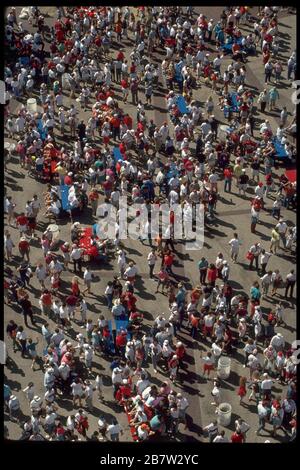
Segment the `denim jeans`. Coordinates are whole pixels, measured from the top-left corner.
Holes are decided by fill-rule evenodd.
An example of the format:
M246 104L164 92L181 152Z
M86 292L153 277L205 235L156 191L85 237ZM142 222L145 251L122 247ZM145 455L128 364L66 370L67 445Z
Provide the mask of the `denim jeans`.
M112 294L107 294L106 297L107 301L107 305L110 310L112 307L112 298L113 298Z
M265 418L263 417L259 417L259 426L257 431L259 432L260 430L264 429L265 425Z
M278 220L280 216L280 209L276 208L272 208L272 215L275 219L277 216Z
M224 185L224 192L227 192L228 189L228 192L231 192L231 188L232 180L230 179L225 178Z

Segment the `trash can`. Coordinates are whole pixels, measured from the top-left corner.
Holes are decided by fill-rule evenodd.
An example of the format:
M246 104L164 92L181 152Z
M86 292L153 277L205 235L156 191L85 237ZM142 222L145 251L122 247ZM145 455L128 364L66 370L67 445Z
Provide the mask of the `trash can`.
M231 422L232 408L230 404L228 403L221 403L218 408L217 411L218 418L217 419L219 425L225 426L229 426Z
M36 113L37 111L37 103L35 98L29 98L27 101L27 108L30 113Z
M222 379L226 379L228 378L230 374L231 364L231 359L227 357L223 357L221 356L218 361L217 372L218 377Z

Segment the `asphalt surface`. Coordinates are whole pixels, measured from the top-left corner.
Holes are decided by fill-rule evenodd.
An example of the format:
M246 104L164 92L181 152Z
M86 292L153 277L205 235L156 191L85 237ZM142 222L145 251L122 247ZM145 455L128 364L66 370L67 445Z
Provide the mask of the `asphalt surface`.
M230 277L234 292L249 292L252 282L257 279L256 273L247 269L246 253L248 248L258 238L250 232L250 201L254 187L250 187L246 198L240 197L235 186L231 195L224 194L222 182L219 186L221 199L218 203L216 220L205 231L205 243L201 252L186 251L184 245L179 244L174 272L191 288L199 284L197 263L203 255L213 263L219 251L223 252L225 258L229 259L228 241L232 238L233 232L237 231L242 242L238 263L230 265L231 272ZM187 346L187 372L182 373L182 383L175 386L176 391L181 391L189 400L189 430L184 430L183 425L179 425L178 441L207 441L201 433L201 429L215 418L214 407L210 405L212 384L201 376L202 364L199 354L209 348L209 343L192 341L187 331L183 330L178 336ZM159 313L168 312L168 300L163 294L155 294L156 283L149 279L145 258L151 248L138 242L126 240L127 261L134 260L141 276L137 284L138 309L144 314L146 328L150 326L153 320ZM246 374L241 364L242 355L240 348L232 359L231 376L221 385L222 401L231 403L233 411L232 421L226 432L228 438L234 428L234 422L237 417L243 417L251 427L247 435L248 442L264 442L267 438L272 442L285 441L284 433L279 430L277 439L270 437L271 426L260 437L255 434L258 423L255 405L240 406L237 394L239 376ZM30 381L34 381L36 394L44 396L43 375L40 371L33 372L30 368L31 360L21 358L19 351L14 354L10 342L7 343L9 359L5 372L5 381L19 398L25 416L29 416L29 407L22 390ZM88 435L97 429L97 421L100 414L108 418L116 415L124 430L122 440L132 442L125 414L114 404L110 379L109 361L96 355L93 362L93 373L100 371L104 378L104 402L100 402L94 396L94 410L89 416L90 429ZM36 192L41 200L45 186L31 178L17 163L17 159L13 157L8 165L5 177L5 188L17 205L16 212L21 213L26 203ZM109 267L103 270L93 270L98 279L92 286L92 294L86 297L89 309L89 316L96 321L101 311L108 319L112 315L105 305L103 295L107 280L118 271L114 260ZM296 16L287 16L283 11L280 15L280 37L283 57L286 61L296 45ZM247 71L246 82L257 95L264 86L262 61L260 53L258 57L251 57L246 65ZM28 335L41 337L41 327L44 320L39 313L39 286L34 276L29 290L34 307L37 326L26 328ZM294 304L284 301L286 322L286 328L276 328L290 344L295 338L296 316ZM153 109L147 112L148 119L152 118L159 125L168 118L165 108L165 95L167 90L154 94ZM276 222L268 211L264 211L258 228L260 240L265 248L269 248L270 233ZM279 250L279 255L271 258L268 267L275 269L279 267L285 276L296 260ZM280 99L279 106L286 105L291 114L294 110L290 99L291 87L284 79L279 86ZM24 324L18 309L5 305L4 324L13 318L17 324ZM7 413L4 417L11 439L19 439L22 430L17 424L10 422ZM67 416L75 411L70 399L58 400L59 414ZM202 12L210 18L218 19L221 11L220 7L194 7L197 13ZM31 242L31 262L34 266L41 258L41 248L37 239ZM194 93L194 97L203 104L212 91L202 84ZM70 223L63 222L60 226L60 240L70 241ZM295 223L295 212L283 209L282 214L289 226ZM150 365L151 382L158 385L167 377L160 371L155 376ZM264 315L274 306L274 299L269 297L261 302ZM49 223L41 216L37 231L39 238ZM42 7L40 11L49 13L45 23L50 25L55 9ZM126 109L136 123L136 111L129 98ZM93 225L93 220L89 212L79 221L85 226ZM217 97L214 93L216 119L223 123L224 118L217 105ZM64 272L62 279L68 289L74 273ZM132 51L133 41L124 41L124 50L126 57ZM72 339L81 331L78 324L73 323L73 329L69 332ZM278 119L278 113L266 113L273 127ZM70 150L72 141L58 137L58 142ZM12 102L11 107L15 115L24 99ZM18 243L18 230L9 227L14 243ZM80 118L87 119L90 115L90 111L80 111ZM271 208L274 196L272 193L266 204L267 209ZM16 268L21 260L16 256L10 266ZM280 166L275 172L276 178L286 170ZM279 385L273 390L277 394L283 393L283 388ZM23 27L31 32L33 28L24 20ZM120 86L114 83L114 91L121 96ZM64 95L64 106L70 106L70 100ZM156 54L155 58L159 63L163 60L162 55ZM257 112L258 123L266 117ZM210 48L211 55L216 53L213 44ZM118 44L111 53L115 56ZM249 27L242 26L242 30L249 31ZM228 64L229 58L225 58L224 64ZM54 329L54 323L50 320L50 326ZM39 344L38 353L43 348ZM282 75L286 76L286 67ZM263 350L260 344L259 353ZM141 90L140 96L145 97Z

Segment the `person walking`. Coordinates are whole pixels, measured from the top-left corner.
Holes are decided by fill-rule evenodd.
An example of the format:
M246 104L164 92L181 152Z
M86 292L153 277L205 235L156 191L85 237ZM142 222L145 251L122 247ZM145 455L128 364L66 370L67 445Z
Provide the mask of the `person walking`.
M288 275L287 273L286 280L286 284L284 297L287 298L288 296L289 290L290 292L290 296L291 300L293 297L293 293L296 282L296 275L294 269L292 269Z
M280 98L279 93L276 87L276 85L269 90L269 110L272 111L273 111L276 106L276 103L279 98Z
M280 239L279 230L277 226L272 229L271 236L270 253L275 254L276 254L277 250L279 247Z
M202 257L200 261L198 262L198 266L200 278L200 284L202 285L206 284L206 280L207 272L209 264L205 257Z
M150 279L153 279L154 273L155 264L157 260L156 248L152 248L151 252L148 254L147 258L149 269L149 273Z
M236 232L232 235L234 235L234 239L233 237L228 243L231 247L231 251L230 254L231 258L233 261L233 263L236 263L239 252L239 248L241 244L241 243L238 237L238 235Z
M260 94L258 100L258 104L260 104L260 109L261 113L265 113L266 107L269 101L269 96L267 90L268 89L264 89Z

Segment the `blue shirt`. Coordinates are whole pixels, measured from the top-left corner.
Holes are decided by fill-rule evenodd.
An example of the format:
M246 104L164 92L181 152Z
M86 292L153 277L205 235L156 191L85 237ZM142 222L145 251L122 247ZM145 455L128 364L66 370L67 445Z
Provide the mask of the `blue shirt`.
M10 387L8 385L4 384L4 400L8 400L12 394Z
M199 261L198 266L198 268L199 270L204 268L208 268L208 261L206 260L202 260L204 261Z
M150 421L150 426L151 430L155 431L159 429L161 425L161 422L159 416L155 415Z

